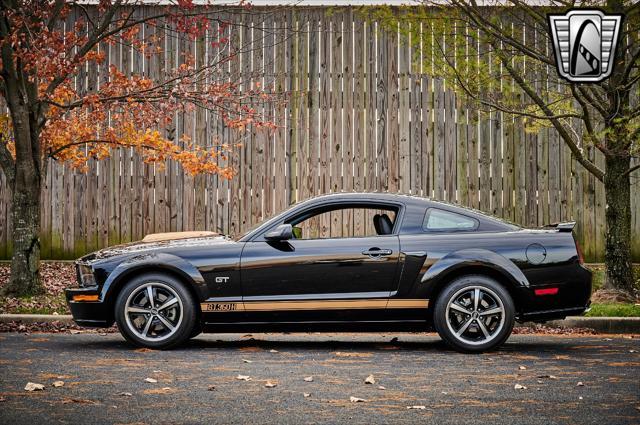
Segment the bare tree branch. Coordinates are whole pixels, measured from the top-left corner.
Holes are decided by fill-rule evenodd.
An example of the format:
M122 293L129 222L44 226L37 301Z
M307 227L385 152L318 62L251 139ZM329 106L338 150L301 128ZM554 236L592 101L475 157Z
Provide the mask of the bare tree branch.
M600 181L604 181L604 171L585 157L582 151L559 119L552 118L550 120L579 163L592 173ZM520 87L546 114L552 116L553 114L543 99L538 94L524 79L500 50L496 50L497 55L505 68Z

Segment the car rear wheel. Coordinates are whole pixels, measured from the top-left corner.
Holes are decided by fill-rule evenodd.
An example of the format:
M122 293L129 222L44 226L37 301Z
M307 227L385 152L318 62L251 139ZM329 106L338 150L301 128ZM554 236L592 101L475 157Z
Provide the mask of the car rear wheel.
M446 287L437 299L434 312L434 325L441 338L450 346L459 352L481 352L493 349L505 342L512 332L515 318L515 310L513 301L504 287L494 280L486 276L478 275L470 275L458 278Z
M127 283L118 296L115 307L115 316L121 334L130 342L137 346L159 349L165 349L173 347L182 343L191 337L196 325L196 307L191 295L180 281L168 275L154 273L139 276Z

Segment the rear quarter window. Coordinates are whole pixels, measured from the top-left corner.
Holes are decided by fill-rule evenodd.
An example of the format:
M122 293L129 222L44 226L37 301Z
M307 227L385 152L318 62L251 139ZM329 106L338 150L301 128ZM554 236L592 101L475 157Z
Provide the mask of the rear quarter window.
M467 231L473 231L477 229L479 225L479 221L477 219L460 214L435 208L430 208L426 211L423 223L423 230L429 232L444 232Z

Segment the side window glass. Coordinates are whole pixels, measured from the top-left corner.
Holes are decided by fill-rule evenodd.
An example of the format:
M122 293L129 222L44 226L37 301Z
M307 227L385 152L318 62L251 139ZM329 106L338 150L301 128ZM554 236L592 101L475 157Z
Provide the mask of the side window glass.
M423 223L423 230L428 231L468 231L475 230L478 226L478 222L476 219L459 214L434 208L429 208L426 213Z
M397 214L397 209L371 207L358 207L338 208L333 210L320 212L314 215L292 220L293 234L296 239L313 239L346 238L367 237L392 234Z

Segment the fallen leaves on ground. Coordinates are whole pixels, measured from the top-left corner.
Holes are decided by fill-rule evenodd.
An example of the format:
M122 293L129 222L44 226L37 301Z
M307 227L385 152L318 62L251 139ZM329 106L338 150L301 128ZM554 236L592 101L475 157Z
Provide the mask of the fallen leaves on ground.
M94 334L100 332L117 333L118 331L115 325L110 328L97 330L95 329L83 329L74 324L64 323L59 321L32 323L24 323L17 321L11 321L13 322L0 323L0 333L12 332L29 333L43 332L46 333L89 333Z
M157 383L158 381L156 379L152 378L145 378L145 381L149 383Z
M350 402L355 403L362 402L366 402L367 400L360 398L352 396L350 398Z
M372 355L373 354L369 353L349 352L335 352L334 355L338 357L351 357L362 358L371 357Z
M375 382L376 382L374 377L372 374L365 378L364 383L367 384L375 384Z
M145 394L169 394L175 392L171 387L165 387L161 388L157 388L145 390L142 392Z
M236 379L239 380L246 381L250 381L253 379L250 376L246 375L237 375Z
M548 326L544 325L537 324L530 327L522 326L524 327L514 327L512 333L513 335L522 334L541 334L564 335L582 334L593 335L598 333L594 329L588 328L579 328L557 327Z
M265 383L265 387L268 388L273 388L277 386L277 383L275 382L268 381Z
M386 390L386 387L381 385L379 385L378 388L380 390Z
M61 314L69 314L69 310L64 295L64 291L65 287L72 285L76 278L74 263L64 262L42 262L40 268L40 273L45 293L37 296L22 298L5 297L0 299L0 313L25 313L48 314L56 313ZM0 288L8 282L10 274L10 264L6 264L0 265Z
M306 382L313 382L314 379L313 376L307 376L309 377L305 377L304 380Z
M66 398L62 400L63 405L64 404L91 404L96 405L100 403L94 400L77 398Z
M45 386L42 384L38 383L28 382L25 387L24 389L27 391L31 392L34 391L40 391L44 390Z
M54 381L52 385L54 387L63 387L64 385L64 381Z

